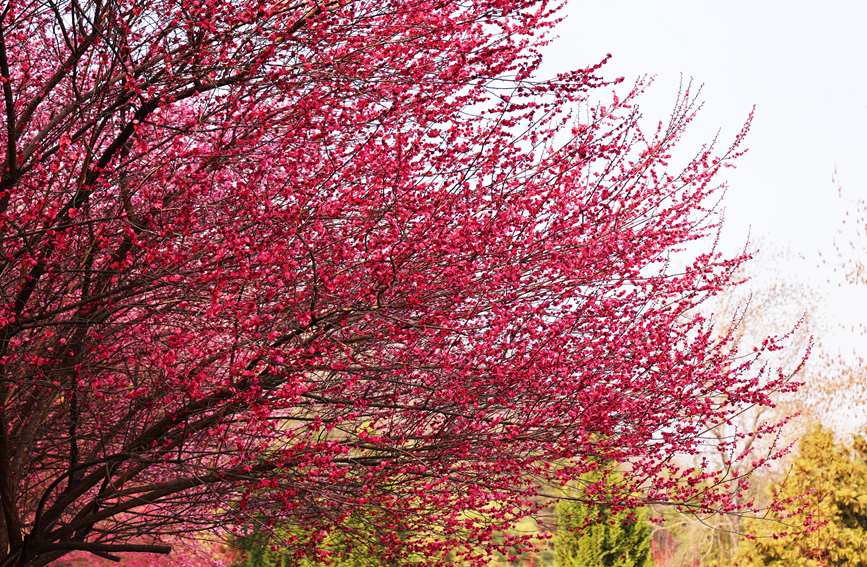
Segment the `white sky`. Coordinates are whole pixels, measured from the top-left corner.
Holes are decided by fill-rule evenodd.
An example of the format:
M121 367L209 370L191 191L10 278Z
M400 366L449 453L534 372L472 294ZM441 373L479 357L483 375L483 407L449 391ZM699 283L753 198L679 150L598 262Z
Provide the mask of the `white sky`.
M724 135L735 133L754 104L758 111L748 143L751 152L742 160L739 170L729 175L732 185L727 202L729 238L743 240L750 225L753 232L801 253L829 241L839 223L841 207L831 180L835 170L848 198L867 197L867 18L867 3L851 0L802 1L760 0L569 0L566 20L559 28L559 39L546 51L546 71L551 72L593 63L609 52L614 55L605 75L632 78L646 73L658 77L642 106L646 115L664 118L670 109L681 74L703 84L706 104L695 130L709 139L720 127Z
M645 116L663 120L670 110L681 76L703 84L705 105L688 143L708 142L719 129L725 142L737 131L754 104L758 110L747 145L750 149L737 170L727 174L730 186L726 203L725 243L731 250L743 244L749 231L765 252L752 270L760 277L812 284L822 302L819 317L833 324L824 331L826 342L849 351L854 365L857 354L867 354L867 339L851 326L867 321L867 286L843 288L826 284L827 275L817 266L816 253L830 250L846 207L867 193L867 2L852 0L805 1L801 0L569 0L566 21L559 26L559 37L546 51L544 74L594 64L608 52L614 56L604 72L606 77L656 75L656 81L641 103ZM845 198L840 199L833 178L835 172ZM790 251L783 260L773 257L780 250ZM867 245L861 246L867 260Z

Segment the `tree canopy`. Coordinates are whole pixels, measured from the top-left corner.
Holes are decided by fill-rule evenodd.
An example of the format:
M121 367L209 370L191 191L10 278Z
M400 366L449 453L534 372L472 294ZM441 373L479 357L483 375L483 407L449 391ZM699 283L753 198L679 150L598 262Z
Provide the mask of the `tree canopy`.
M376 537L396 552L437 557L461 548L467 562L521 543L491 536L544 505L542 495L610 462L630 463L619 490L589 495L615 510L654 501L725 512L741 508L726 472L678 466L675 457L704 447L706 430L792 386L788 375L755 362L779 344L769 338L744 358L727 337L717 338L697 306L734 283L744 256L724 257L714 249L719 173L738 157L746 126L729 147L702 146L679 164L677 147L698 106L685 88L669 120L645 132L637 104L643 85L623 88L601 78L601 63L548 79L538 77L539 52L557 19L556 6L532 0L433 1L161 0L10 0L0 12L0 67L3 163L0 183L0 565L44 565L76 549L109 558L120 552L169 552L165 539L204 531L304 525L298 548L315 545L359 510L384 518ZM407 541L396 534L425 532L425 538Z

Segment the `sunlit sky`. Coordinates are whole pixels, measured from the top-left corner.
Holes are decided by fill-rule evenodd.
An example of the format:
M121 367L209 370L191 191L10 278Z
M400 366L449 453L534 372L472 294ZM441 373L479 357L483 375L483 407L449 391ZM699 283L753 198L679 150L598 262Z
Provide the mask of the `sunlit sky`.
M725 203L726 225L723 242L729 250L739 249L748 237L763 249L752 268L758 282L784 278L797 285L811 285L814 297L803 301L825 323L818 330L827 345L847 352L854 365L858 355L867 354L867 338L852 328L867 321L867 286L838 286L840 278L819 266L817 255L830 252L845 212L856 200L867 198L867 48L867 3L848 0L803 1L799 0L567 0L566 19L559 27L558 39L545 51L545 74L589 65L612 53L604 75L630 80L642 75L656 76L652 88L641 100L644 115L663 120L670 112L681 77L702 83L705 104L688 144L707 142L720 130L723 141L737 132L754 104L757 112L747 144L749 151L736 170L725 175L730 186Z

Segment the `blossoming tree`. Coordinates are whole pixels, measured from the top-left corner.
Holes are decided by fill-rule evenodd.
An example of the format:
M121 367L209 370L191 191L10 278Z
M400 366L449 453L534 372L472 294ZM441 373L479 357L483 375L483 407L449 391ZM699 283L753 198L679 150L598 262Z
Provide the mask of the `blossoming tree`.
M710 428L789 383L756 363L768 341L749 357L736 357L729 340L715 340L696 306L733 283L732 273L745 258L724 259L713 250L715 176L740 150L701 148L680 167L670 165L672 151L695 112L694 98L685 92L667 124L642 132L635 100L641 87L610 95L597 65L544 81L534 79L541 48L556 20L556 7L536 0L323 0L9 0L0 13L0 71L3 157L0 203L0 565L44 565L74 550L111 558L122 552L169 552L165 538L206 530L288 522L305 528L292 540L301 550L361 513L378 519L378 542L393 555L463 553L467 559L521 542L491 535L539 507L545 491L617 461L627 470L616 489L584 490L590 500L619 507L666 501L699 510L731 508L726 474L678 467L676 455L699 451ZM696 240L708 250L683 263L683 250L697 250ZM406 538L418 525L427 527L424 538Z

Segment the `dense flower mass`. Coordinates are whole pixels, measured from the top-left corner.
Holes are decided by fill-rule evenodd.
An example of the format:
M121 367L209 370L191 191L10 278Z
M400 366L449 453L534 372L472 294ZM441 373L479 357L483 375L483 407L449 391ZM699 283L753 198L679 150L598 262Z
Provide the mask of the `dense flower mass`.
M616 507L667 501L698 510L728 508L731 485L725 473L678 468L676 456L703 451L709 429L789 385L788 376L755 362L778 343L769 340L748 357L738 356L729 337L715 337L697 306L731 284L744 256L726 260L713 250L717 173L737 157L743 132L730 148L703 147L681 166L670 165L674 148L696 111L694 98L685 91L667 124L642 132L636 101L643 85L611 95L597 65L547 80L536 80L539 52L556 20L556 6L533 0L330 0L10 0L0 21L4 161L0 183L0 565L43 565L73 550L112 555L124 551L165 551L160 538L217 527L261 529L278 521L306 527L289 541L301 551L360 511L380 519L376 537L392 554L473 554L521 543L495 531L544 505L541 494L590 472L623 462L621 481L586 490Z

